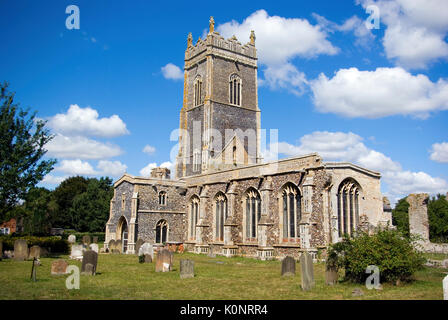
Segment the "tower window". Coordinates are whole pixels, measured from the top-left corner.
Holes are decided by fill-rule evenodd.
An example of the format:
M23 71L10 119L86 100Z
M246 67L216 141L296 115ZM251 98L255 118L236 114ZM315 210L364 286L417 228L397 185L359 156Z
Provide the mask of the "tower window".
M167 201L167 195L165 191L160 191L159 194L159 205L166 205Z
M197 77L194 83L194 106L198 106L198 105L202 104L202 81L201 77Z
M230 76L229 87L229 100L230 104L241 106L241 90L242 86L241 79L238 75L234 74Z
M201 169L201 152L199 150L195 150L193 153L193 172L199 172Z

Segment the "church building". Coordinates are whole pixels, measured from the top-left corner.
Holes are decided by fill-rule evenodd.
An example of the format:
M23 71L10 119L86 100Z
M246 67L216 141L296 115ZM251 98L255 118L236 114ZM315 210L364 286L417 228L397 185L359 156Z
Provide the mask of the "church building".
M154 168L149 178L124 175L114 184L114 195L111 201L109 219L106 226L105 248L110 240L121 240L123 253L133 253L138 239L158 245L182 245L185 250L198 253L213 253L226 256L240 255L266 259L281 258L288 255L298 258L301 252L307 251L314 255L318 250L342 239L344 234L354 234L357 230L372 231L377 227L392 224L391 211L383 209L383 199L380 189L380 173L349 163L324 162L316 153L264 163L261 154L261 111L258 106L257 87L257 57L255 32L251 31L249 43L241 44L235 36L227 40L214 30L214 21L211 17L208 35L194 43L190 32L185 53L183 105L180 111L179 149L175 169L175 178L171 179L169 170L165 168Z

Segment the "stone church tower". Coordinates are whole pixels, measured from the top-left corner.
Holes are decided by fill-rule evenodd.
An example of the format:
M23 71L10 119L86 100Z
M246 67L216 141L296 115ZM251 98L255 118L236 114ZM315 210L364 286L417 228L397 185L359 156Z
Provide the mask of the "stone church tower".
M199 38L194 46L191 32L188 36L187 47L185 52L184 87L183 105L180 114L179 152L177 157L176 172L177 178L195 175L252 164L261 163L260 148L260 111L258 107L257 88L257 60L255 44L255 33L251 31L249 43L242 45L235 36L230 39L224 39L218 32L214 31L214 20L211 16L209 32L204 40Z

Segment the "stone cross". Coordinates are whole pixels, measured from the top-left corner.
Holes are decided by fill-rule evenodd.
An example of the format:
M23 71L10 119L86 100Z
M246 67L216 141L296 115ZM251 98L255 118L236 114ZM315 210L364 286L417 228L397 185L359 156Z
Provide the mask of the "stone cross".
M76 241L76 236L72 234L68 236L68 241L70 244L74 244Z
M51 275L62 275L67 274L68 263L64 260L62 259L61 259L54 261L51 265Z
M313 262L310 254L306 252L305 252L300 255L301 274L301 281L302 288L305 292L313 288L315 283L314 280Z
M166 249L163 249L157 253L156 259L155 272L170 272L172 267L173 253Z
M448 274L443 280L443 288L444 296L444 300L448 300Z
M14 260L19 261L23 261L27 259L28 259L29 253L28 246L26 240L22 239L18 239L20 240L15 240L14 245Z
M92 250L88 250L84 252L84 253L82 261L81 273L84 274L91 275L95 275L97 267L98 255L99 254ZM88 267L87 266L88 264L92 265Z
M294 276L296 271L296 263L294 258L290 256L286 256L282 261L282 265L281 274L283 276Z
M188 278L193 278L194 276L194 261L186 259L182 259L181 261L180 259L180 277L181 279Z

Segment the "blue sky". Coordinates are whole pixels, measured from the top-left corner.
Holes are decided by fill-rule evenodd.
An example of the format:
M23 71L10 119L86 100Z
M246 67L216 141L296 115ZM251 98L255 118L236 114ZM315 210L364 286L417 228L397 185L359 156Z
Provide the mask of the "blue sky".
M396 0L390 1L267 1L239 2L237 8L227 2L186 2L118 1L45 1L1 0L0 5L0 35L3 43L0 52L0 80L9 82L21 105L38 111L38 116L49 121L49 126L56 137L48 147L48 156L58 158L57 168L40 184L52 189L65 177L78 174L89 176L110 176L116 179L125 171L133 175L146 175L154 165L171 165L170 152L177 142L170 140L170 133L179 126L178 114L182 105L183 85L182 67L188 32L192 32L194 41L208 33L209 16L214 15L216 30L227 38L235 34L242 43L248 42L250 29L255 30L259 62L259 106L262 111L262 128L279 130L279 157L287 157L317 151L328 161L349 161L382 173L382 191L393 201L411 192L448 192L448 81L447 56L448 2L443 0L425 1ZM80 30L66 28L66 6L77 5L80 11ZM379 8L380 29L368 29L365 23L370 15L365 9L372 4Z

